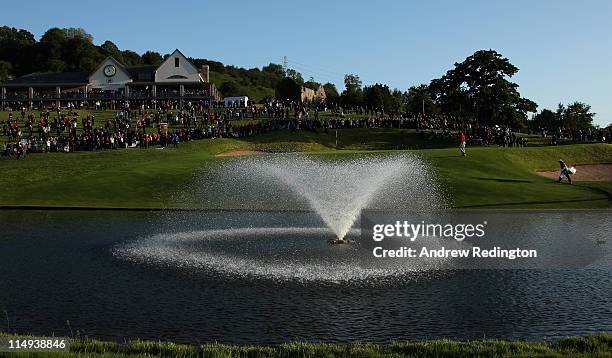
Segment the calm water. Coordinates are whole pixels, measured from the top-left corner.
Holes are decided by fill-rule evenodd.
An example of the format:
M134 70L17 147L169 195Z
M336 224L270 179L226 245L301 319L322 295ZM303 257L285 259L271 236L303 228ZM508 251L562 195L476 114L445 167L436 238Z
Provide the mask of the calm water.
M612 330L612 269L530 270L481 270L449 271L409 275L389 280L357 280L350 282L281 279L265 278L265 271L256 277L164 262L134 262L117 256L117 249L136 240L161 233L220 228L270 225L271 221L287 226L323 226L313 214L185 213L163 215L150 213L5 211L0 213L0 311L6 310L9 320L0 318L0 329L32 334L69 335L76 332L98 338L120 340L127 338L160 339L190 343L216 341L231 343L278 343L293 340L326 341L331 342L409 340L446 337L468 339L480 338L545 339ZM234 247L245 255L268 244ZM212 242L206 250L223 256L229 248L216 248ZM303 250L303 245L283 246L284 252ZM326 246L318 241L312 249L321 253ZM269 265L274 265L274 254L264 258Z

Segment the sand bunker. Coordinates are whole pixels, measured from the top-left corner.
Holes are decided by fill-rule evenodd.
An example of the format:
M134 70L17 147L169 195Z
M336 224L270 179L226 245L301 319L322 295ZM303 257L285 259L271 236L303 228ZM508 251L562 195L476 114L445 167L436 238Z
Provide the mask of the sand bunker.
M233 151L228 151L216 154L215 156L220 157L230 157L248 155L260 154L264 154L264 152L252 150L231 150Z
M575 165L576 170L576 174L572 175L572 180L581 181L612 181L612 164L598 164L596 165ZM554 171L538 171L537 174L550 178L554 179L558 179L559 173L559 169Z

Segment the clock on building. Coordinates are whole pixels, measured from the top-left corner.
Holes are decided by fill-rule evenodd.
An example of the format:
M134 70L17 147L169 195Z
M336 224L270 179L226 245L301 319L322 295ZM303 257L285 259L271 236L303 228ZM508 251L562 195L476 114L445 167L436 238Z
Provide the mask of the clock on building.
M116 67L113 65L109 65L105 66L103 71L105 75L105 76L110 77L114 76L116 73Z

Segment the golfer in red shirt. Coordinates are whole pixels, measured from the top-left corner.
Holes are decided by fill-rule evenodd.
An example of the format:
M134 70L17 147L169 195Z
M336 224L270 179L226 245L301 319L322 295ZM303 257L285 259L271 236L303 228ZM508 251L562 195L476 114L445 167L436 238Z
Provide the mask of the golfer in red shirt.
M465 152L466 144L466 137L464 133L462 132L461 131L458 138L459 142L459 146L460 152L462 156L466 156L466 150Z

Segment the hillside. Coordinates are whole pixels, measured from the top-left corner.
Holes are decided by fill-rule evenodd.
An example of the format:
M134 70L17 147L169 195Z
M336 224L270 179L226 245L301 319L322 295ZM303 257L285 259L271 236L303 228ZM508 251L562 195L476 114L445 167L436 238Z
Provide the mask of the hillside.
M239 96L246 95L251 100L259 103L266 98L272 98L275 94L275 89L272 87L267 87L263 85L249 81L242 77L236 77L231 74L214 71L210 71L210 80L224 96Z

